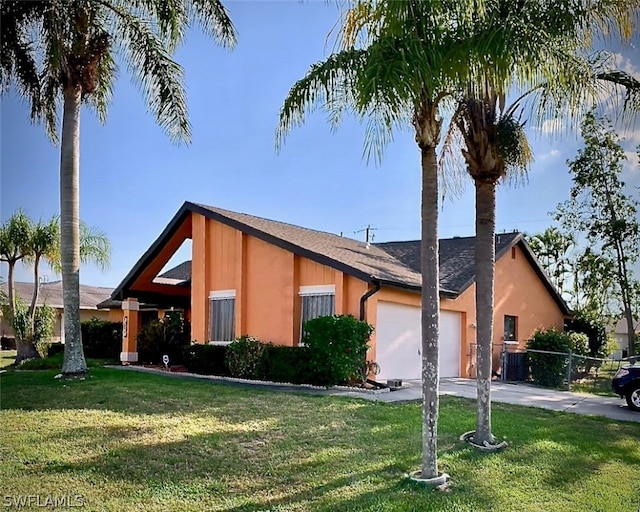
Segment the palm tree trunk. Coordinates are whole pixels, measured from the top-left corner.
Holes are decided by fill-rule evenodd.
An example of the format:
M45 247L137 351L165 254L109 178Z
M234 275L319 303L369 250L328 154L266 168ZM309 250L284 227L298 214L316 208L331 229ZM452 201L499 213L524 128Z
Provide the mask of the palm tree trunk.
M14 272L15 262L9 261L8 264L8 284L7 282L8 290L8 297L9 307L12 314L15 314L15 299L14 276Z
M40 356L34 344L23 336L24 333L17 332L14 327L14 337L16 345L16 358L14 363L19 365L22 361L30 359L39 358ZM8 269L8 282L7 284L8 290L9 312L12 318L11 322L13 325L13 317L15 317L17 313L15 295L14 274L15 262L9 262Z
M422 202L421 206L422 226L421 252L422 286L422 414L423 418L421 478L436 478L438 474L437 453L437 426L439 410L439 310L440 306L439 295L439 264L438 219L438 176L435 146L422 147Z
M35 313L37 301L39 293L39 270L40 256L36 253L34 264L34 276L33 291L31 303L29 310L29 315L31 328L33 333L34 327Z
M476 294L477 354L477 408L476 429L473 442L482 446L485 442L493 443L494 439L491 430L491 386L494 290L495 244L495 205L496 187L495 183L475 180L476 200L476 232L475 255Z
M61 149L60 176L61 261L62 271L64 315L65 349L62 370L63 375L77 375L86 373L87 369L82 346L79 307L79 280L80 262L79 239L79 148L81 91L80 87L66 87L64 93L64 104Z

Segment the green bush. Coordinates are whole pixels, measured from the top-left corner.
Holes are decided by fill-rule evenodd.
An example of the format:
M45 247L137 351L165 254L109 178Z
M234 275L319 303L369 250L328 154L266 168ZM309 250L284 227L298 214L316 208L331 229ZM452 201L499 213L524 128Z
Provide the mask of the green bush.
M266 375L266 371L264 355L266 345L254 337L243 335L227 346L225 362L232 376L234 377L250 379L263 379Z
M567 356L555 354L541 354L533 352L526 352L532 380L541 386L558 387L562 385L566 378L567 362ZM527 349L567 353L571 350L571 338L567 333L561 332L552 327L545 330L536 330L534 334L527 344Z
M348 382L354 379L361 378L369 342L373 327L365 322L356 319L350 315L334 315L316 318L308 321L304 324L304 334L303 341L309 352L309 360L311 373L310 380L314 383L329 386Z
M310 357L310 352L308 348L303 346L297 347L274 345L270 344L265 347L264 355L266 370L266 379L276 382L299 384L306 383L311 383L313 374L311 370Z
M57 355L58 354L63 354L64 352L64 344L60 342L56 342L49 345L48 350L47 357L52 357Z
M227 346L213 345L205 345L195 343L185 348L184 351L183 363L189 372L205 375L230 376L231 374L225 362Z
M190 324L183 317L182 313L178 311L170 311L162 320L154 320L142 328L138 334L137 341L139 360L142 363L161 364L163 355L168 355L170 359L170 364L182 364L185 347L190 346Z
M577 312L575 317L567 322L565 331L568 331L585 334L588 338L588 353L584 354L591 357L604 358L608 357L611 352L608 352L607 338L606 329L604 323L600 321L593 320L583 313Z
M83 321L81 325L82 339L85 357L111 360L118 361L122 347L122 322L111 322L97 319L95 317L87 321Z

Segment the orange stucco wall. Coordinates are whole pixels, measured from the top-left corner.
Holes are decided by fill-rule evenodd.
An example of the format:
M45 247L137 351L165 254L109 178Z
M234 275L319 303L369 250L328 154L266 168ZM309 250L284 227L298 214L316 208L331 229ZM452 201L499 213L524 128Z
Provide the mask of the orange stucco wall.
M300 334L300 305L299 290L301 286L335 285L336 313L359 316L359 299L367 290L366 283L327 266L319 264L218 222L194 213L192 219L192 284L191 291L192 339L202 343L209 340L208 298L211 291L234 290L236 299L236 336L247 334L272 343L291 346L298 343Z
M513 259L511 250L498 260L495 267L493 352L494 368L498 367L500 354L504 341L504 315L517 316L517 330L516 335L519 346L523 347L536 329L552 327L562 331L565 316L551 296L528 262L520 247L516 246ZM466 311L466 320L463 329L467 341L463 351L464 376L476 377L471 345L476 342L475 283L455 300L442 300L442 308Z
M247 334L272 343L291 346L297 344L300 336L300 305L299 290L301 286L335 285L336 313L359 316L360 298L371 286L363 281L275 246L216 221L194 213L192 217L192 264L191 307L192 338L199 343L207 343L209 329L208 298L211 291L234 290L236 299L236 315L235 336ZM563 327L564 315L531 267L521 249L516 247L513 258L510 251L496 262L495 289L494 341L496 365L503 340L504 315L517 316L517 338L523 345L536 328L553 326L559 329ZM460 375L475 377L471 347L476 341L475 324L475 284L455 299L441 299L441 309L461 313L461 332ZM389 301L420 307L420 293L385 287L367 300L366 320L375 327L378 301ZM374 331L369 358L375 360L375 335Z
M504 315L517 316L517 338L520 346L524 346L526 342L536 329L552 326L561 331L564 323L564 315L528 262L520 247L515 247L515 259L509 251L496 262L494 302L494 368L498 368L500 352L504 341ZM461 364L460 375L475 377L475 369L473 361L472 346L476 340L475 283L455 299L441 299L441 309L461 313L461 349L460 358ZM369 299L367 307L367 321L375 326L377 305L380 300L415 306L421 306L421 298L419 292L411 292L390 288L383 288ZM375 360L375 331L370 356Z

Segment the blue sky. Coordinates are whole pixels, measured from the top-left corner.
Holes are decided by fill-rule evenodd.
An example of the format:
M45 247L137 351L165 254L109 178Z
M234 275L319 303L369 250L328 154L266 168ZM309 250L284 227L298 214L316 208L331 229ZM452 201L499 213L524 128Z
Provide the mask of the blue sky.
M240 36L235 51L223 50L197 31L192 31L175 58L184 66L193 139L189 146L173 146L145 109L143 98L122 67L106 125L101 125L90 110L81 112L81 219L107 233L113 247L111 268L104 273L90 266L82 268L81 283L115 287L154 240L186 199L361 239L365 235L356 232L371 224L377 242L419 238L420 178L419 154L410 131L400 133L388 148L381 166L362 160L364 126L354 119L345 118L336 133L331 133L324 114L319 111L291 133L279 155L275 151L275 132L279 109L290 87L311 65L327 56L326 38L339 16L334 3L298 1L225 2ZM20 206L33 218L48 218L59 212L59 150L48 141L41 126L30 125L27 107L11 94L1 99L0 214L3 221ZM575 132L551 138L545 129L528 131L536 157L526 185L517 187L501 186L498 193L497 230L539 232L553 223L547 213L567 197L571 182L565 161L574 157L581 144ZM467 180L464 194L445 199L440 218L441 237L474 235L474 202L471 181ZM640 127L633 125L620 133L628 139L625 146L632 157L624 172L628 186L640 186L640 172L632 149L640 143ZM617 50L620 66L635 74L640 70L640 51L633 46ZM30 280L31 270L20 265L16 279ZM189 258L184 250L173 261Z

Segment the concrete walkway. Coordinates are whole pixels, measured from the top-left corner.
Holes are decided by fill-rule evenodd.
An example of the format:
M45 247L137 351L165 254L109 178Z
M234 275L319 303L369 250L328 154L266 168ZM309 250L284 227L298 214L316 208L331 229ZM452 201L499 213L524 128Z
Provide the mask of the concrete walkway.
M601 416L617 420L636 422L640 422L640 413L629 410L624 399L551 390L523 384L510 384L493 381L492 386L492 401L586 415ZM405 381L405 387L397 391L377 393L368 393L350 389L308 387L247 381L235 382L217 377L179 373L171 373L160 370L133 366L114 366L110 368L159 374L169 377L205 380L236 386L262 389L280 392L352 397L373 401L392 403L421 401L421 382L417 380ZM471 379L457 378L445 378L440 381L440 394L476 399L476 381Z
M580 414L606 417L618 420L640 422L640 413L629 410L624 399L618 398L551 390L523 384L513 384L498 382L492 382L492 401ZM370 400L389 402L421 400L421 381L407 381L407 388L397 391L375 395L368 395L361 393L344 392L334 394L346 394ZM450 395L476 399L476 381L462 378L447 378L441 380L440 387L441 395Z

